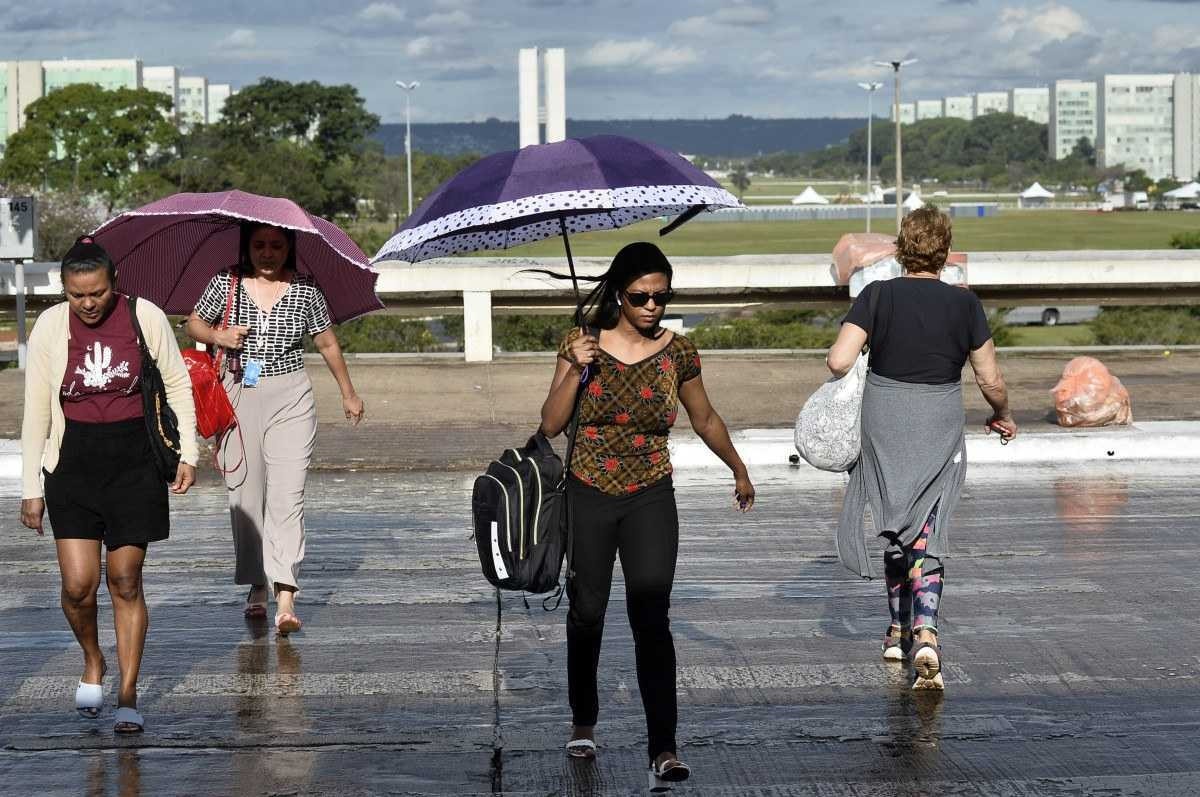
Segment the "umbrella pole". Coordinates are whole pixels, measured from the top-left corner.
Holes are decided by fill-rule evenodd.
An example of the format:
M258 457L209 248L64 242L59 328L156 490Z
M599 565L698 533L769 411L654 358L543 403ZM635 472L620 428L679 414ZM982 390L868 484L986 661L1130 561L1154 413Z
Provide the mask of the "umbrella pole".
M576 326L582 326L582 309L577 277L574 264L567 230L564 216L559 217L561 233L564 243L573 289L576 308L574 314Z

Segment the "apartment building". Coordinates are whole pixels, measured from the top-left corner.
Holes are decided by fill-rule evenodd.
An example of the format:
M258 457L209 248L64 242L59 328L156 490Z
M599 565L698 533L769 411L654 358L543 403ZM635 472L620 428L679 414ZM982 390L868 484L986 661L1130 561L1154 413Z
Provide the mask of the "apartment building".
M1174 102L1175 74L1150 74L1146 75L1105 75L1102 79L1099 102L1099 122L1098 163L1105 168L1123 166L1128 169L1143 169L1150 178L1157 180L1174 174L1175 117Z
M1200 75L1192 74L1180 74L1175 76L1173 89L1174 109L1174 138L1173 147L1174 165L1173 172L1176 179L1185 182L1193 180L1200 180Z
M1064 79L1054 81L1050 87L1049 147L1052 158L1060 160L1069 156L1081 138L1087 138L1093 146L1097 146L1098 112L1097 85L1095 81Z
M990 113L1008 113L1010 109L1010 102L1009 91L987 91L974 94L973 116L978 117Z
M1050 92L1048 87L1012 88L1009 93L1009 103L1010 113L1030 120L1040 124L1048 124L1049 120Z
M959 118L970 121L974 115L974 107L973 98L967 94L963 96L948 96L943 98L942 116L947 117Z

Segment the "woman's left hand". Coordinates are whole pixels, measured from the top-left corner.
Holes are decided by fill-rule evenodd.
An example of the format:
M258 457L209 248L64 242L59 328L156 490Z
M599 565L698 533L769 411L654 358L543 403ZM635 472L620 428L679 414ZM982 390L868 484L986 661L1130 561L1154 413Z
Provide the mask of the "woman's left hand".
M748 473L743 473L735 476L735 508L744 513L750 510L754 504L755 496L755 489L749 478Z
M357 426L363 419L365 415L365 406L363 401L356 393L343 398L343 407L346 419L353 421L353 424Z
M184 462L180 462L177 467L177 473L174 481L170 486L170 491L177 494L186 494L195 481L196 472L195 467Z

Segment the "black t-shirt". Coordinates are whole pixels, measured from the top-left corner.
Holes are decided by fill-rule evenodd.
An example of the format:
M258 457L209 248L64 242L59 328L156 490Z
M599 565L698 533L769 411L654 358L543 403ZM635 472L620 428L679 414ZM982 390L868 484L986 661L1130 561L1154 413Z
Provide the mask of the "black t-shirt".
M872 282L865 287L843 320L854 324L867 331L870 348L869 364L872 371L887 378L909 383L938 384L958 382L969 353L986 343L991 337L986 314L979 299L973 292L944 283L937 279L901 277L889 280ZM871 296L879 293L873 319L870 309Z

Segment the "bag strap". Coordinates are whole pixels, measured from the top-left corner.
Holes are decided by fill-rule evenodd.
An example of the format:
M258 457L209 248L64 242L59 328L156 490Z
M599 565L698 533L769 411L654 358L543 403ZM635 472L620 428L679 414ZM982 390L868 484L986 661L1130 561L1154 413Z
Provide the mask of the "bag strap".
M149 351L136 310L137 296L127 296L126 298L132 322L132 326L136 334L140 350L144 358L154 359Z
M240 272L232 267L229 271L229 286L224 314L222 320L222 329L229 328L232 320L235 320L240 309L240 291L238 290L240 283ZM225 364L225 347L216 346L217 350L214 356L214 364L219 378L224 376L222 369ZM235 309L235 301L239 306Z

